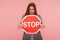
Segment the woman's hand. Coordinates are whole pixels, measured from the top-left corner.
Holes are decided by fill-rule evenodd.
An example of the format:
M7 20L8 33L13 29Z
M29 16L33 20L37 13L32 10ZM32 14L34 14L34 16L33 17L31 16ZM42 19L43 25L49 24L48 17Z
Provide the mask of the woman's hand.
M22 28L22 22L20 22L17 27L20 28Z
M45 24L41 24L41 28L45 28Z

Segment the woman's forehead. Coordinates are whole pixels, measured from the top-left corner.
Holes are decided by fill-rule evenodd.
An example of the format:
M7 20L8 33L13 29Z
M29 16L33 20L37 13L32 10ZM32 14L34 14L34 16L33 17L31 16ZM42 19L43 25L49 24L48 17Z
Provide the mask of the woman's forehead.
M30 6L29 9L34 9L34 7Z

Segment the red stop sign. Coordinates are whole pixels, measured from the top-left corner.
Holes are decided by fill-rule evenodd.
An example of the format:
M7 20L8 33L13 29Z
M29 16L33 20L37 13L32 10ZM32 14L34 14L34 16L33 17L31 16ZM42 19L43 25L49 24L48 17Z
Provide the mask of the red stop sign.
M31 34L35 34L40 30L41 26L40 27L41 21L41 20L38 16L34 15L28 15L24 17L22 21L22 27L26 33Z

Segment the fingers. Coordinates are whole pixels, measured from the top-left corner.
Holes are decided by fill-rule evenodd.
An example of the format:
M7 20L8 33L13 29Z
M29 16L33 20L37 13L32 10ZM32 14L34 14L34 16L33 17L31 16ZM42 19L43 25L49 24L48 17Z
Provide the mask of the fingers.
M41 28L45 28L45 24L41 24Z

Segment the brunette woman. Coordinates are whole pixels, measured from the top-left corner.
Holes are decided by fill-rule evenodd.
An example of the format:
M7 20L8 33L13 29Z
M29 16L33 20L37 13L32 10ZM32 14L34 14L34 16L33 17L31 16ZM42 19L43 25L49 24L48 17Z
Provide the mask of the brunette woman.
M42 20L41 16L37 14L36 5L34 3L30 3L27 8L26 13L22 16L22 20L26 15L37 15L41 20L42 21ZM22 40L43 40L42 36L40 31L36 34L27 34L24 32ZM44 26L43 22L41 22L41 28L44 28ZM20 22L18 26L19 27L21 27L22 22Z

